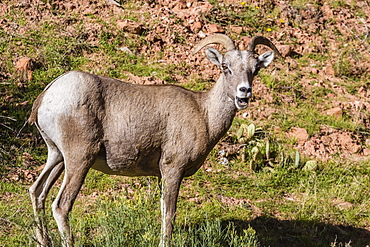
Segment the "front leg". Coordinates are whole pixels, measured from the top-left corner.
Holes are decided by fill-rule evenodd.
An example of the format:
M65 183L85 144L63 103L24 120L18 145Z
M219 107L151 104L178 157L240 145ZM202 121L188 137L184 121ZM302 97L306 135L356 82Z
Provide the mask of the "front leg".
M161 234L161 238L159 246L164 247L171 246L172 238L173 225L175 218L176 206L181 182L183 178L183 172L178 168L173 168L167 171L162 171L161 186L161 211L162 221Z

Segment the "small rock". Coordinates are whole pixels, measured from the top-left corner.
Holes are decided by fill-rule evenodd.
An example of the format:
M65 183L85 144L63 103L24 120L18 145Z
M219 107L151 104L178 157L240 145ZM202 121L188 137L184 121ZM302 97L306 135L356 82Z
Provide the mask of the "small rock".
M316 170L318 166L316 161L314 160L309 160L311 161L307 161L302 169L302 170L307 171L314 171Z
M180 0L176 1L169 5L171 6L168 7L172 8L185 9L187 6L187 4L185 0Z
M365 142L366 147L369 147L370 149L370 139L366 139Z
M204 3L198 3L202 5L199 5L195 7L194 7L192 11L194 15L200 16L202 12L203 13L206 13L210 11L213 7L214 6L207 1L204 1Z
M343 112L341 108L339 107L334 107L336 108L332 108L326 111L326 114L332 116L339 118L341 118L343 114Z
M202 22L198 21L196 22L194 22L191 28L194 32L195 32L199 31L202 27L203 26Z
M335 71L331 64L329 64L323 68L324 71L326 75L333 75L331 76L335 75Z
M214 24L209 24L208 27L208 31L212 33L223 33L224 31L224 30L220 25Z
M66 10L71 11L77 7L72 3L65 3L63 4Z
M364 149L363 152L364 156L369 156L370 154L370 149L368 148Z
M94 8L90 7L91 8L88 8L84 10L83 9L83 14L86 15L96 15L98 12L98 10Z
M143 33L145 29L144 29L142 24L137 23L130 20L118 20L117 22L117 26L122 30L129 33L133 34L137 34L139 35Z
M229 160L225 157L221 157L218 162L219 163L225 166L227 166L229 164Z
M199 204L200 204L200 202L199 198L195 197L193 198L189 198L188 201L193 202Z
M286 61L289 67L289 69L293 70L298 68L298 64L295 60L290 57L286 57ZM283 54L282 55L283 57Z
M306 129L302 128L293 127L289 133L290 136L296 138L298 142L298 143L303 142L307 140L308 140L309 136L309 135Z
M351 153L356 154L354 153L359 153L360 149L361 151L361 146L354 143L353 144L347 147L348 151Z
M127 54L132 55L133 55L133 52L127 47L120 47L119 50Z
M355 206L352 203L345 201L337 199L334 199L333 202L333 206L335 206L337 207L341 210L348 210L353 208Z
M243 30L243 27L237 26L231 26L230 28L231 32L235 33L239 35L242 34Z
M291 53L291 46L287 45L280 45L276 46L280 53L281 53L282 57L286 57L290 55Z
M311 73L314 74L318 74L319 72L320 71L316 68L311 68Z
M24 8L29 8L31 5L28 3L26 2L22 2L18 4L17 7Z
M199 31L198 36L201 38L205 38L206 36L206 35L203 31Z

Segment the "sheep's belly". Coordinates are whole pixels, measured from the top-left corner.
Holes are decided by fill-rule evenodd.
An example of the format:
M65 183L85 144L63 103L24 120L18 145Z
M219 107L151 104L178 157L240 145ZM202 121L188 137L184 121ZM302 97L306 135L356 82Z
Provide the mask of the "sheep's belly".
M138 156L136 160L131 159L127 159L121 158L122 159L112 161L112 160L107 161L106 157L99 155L91 168L111 175L134 176L160 176L160 171L158 166L159 158L159 154L154 154L149 156L143 157Z

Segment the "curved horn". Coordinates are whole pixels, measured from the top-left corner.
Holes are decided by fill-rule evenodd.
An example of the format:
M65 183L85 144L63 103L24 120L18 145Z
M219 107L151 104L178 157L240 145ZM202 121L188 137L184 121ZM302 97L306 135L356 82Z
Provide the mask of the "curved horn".
M248 44L247 51L254 52L255 48L258 44L265 45L269 47L281 57L283 56L281 54L276 47L268 38L261 36L255 36L250 40Z
M194 49L192 53L192 55L196 54L199 51L204 47L207 45L212 44L219 44L223 45L226 49L228 51L235 50L235 46L233 40L229 37L227 35L221 34L216 34L211 36L210 36L201 41Z

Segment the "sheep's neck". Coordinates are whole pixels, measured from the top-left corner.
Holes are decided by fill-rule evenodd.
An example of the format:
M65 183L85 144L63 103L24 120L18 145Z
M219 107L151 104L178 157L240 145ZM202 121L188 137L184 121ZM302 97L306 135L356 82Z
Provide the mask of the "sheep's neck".
M223 73L213 88L208 92L204 94L204 103L205 113L208 123L208 129L210 141L214 145L222 138L230 127L232 123L234 117L236 113L236 109L235 104L233 99L228 96L228 86L224 79Z

